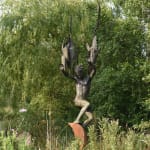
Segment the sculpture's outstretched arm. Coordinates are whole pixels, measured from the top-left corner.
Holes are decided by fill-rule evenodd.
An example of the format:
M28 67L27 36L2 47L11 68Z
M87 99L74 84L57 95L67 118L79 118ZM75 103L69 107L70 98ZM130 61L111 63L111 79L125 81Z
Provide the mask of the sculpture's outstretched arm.
M69 72L65 71L65 69L62 63L60 66L61 73L62 72L64 75L65 76L76 81L76 78L68 73Z

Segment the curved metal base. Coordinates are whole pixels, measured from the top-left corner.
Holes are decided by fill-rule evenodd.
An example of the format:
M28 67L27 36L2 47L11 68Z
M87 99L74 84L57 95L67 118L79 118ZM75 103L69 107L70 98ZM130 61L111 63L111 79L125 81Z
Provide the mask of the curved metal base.
M80 124L76 123L68 123L71 128L72 128L75 138L79 139L80 143L80 150L83 150L84 146L85 147L87 143L87 135L84 129Z

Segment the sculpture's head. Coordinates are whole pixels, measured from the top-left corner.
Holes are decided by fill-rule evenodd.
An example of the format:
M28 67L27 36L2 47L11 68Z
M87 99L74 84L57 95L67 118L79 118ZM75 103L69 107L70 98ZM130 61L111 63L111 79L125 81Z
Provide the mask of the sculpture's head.
M75 69L75 73L78 78L82 79L84 76L84 69L82 64L80 64L76 66Z

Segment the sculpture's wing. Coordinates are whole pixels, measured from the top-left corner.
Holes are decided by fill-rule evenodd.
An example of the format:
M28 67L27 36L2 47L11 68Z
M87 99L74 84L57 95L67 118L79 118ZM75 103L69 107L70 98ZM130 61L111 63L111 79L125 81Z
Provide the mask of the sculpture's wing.
M97 42L97 38L95 35L94 38L93 37L91 48L88 44L86 45L88 52L88 62L93 64L97 61L96 60L98 53Z
M65 47L62 46L62 54L65 58L67 61L69 58L68 49L65 45Z
M95 35L92 42L92 48L95 50L97 50L97 37Z
M66 70L67 68L69 72L72 72L73 71L75 66L77 63L78 56L77 58L78 55L74 45L71 38L69 37L67 41L66 40L65 44L62 44L62 56L64 57L62 60L64 60L64 59L65 58L65 59L66 60L62 62L65 62L65 64L64 68L65 66Z

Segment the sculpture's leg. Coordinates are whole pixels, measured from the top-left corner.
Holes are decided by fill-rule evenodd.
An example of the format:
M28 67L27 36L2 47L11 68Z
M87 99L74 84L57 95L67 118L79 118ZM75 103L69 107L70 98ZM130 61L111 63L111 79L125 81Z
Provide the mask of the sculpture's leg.
M80 119L86 111L90 104L88 101L79 99L77 100L75 100L75 105L81 107L82 107L75 121L73 122L75 123L79 123Z
M93 119L93 115L90 111L86 111L85 113L88 118L88 119L84 121L83 126L86 127Z

